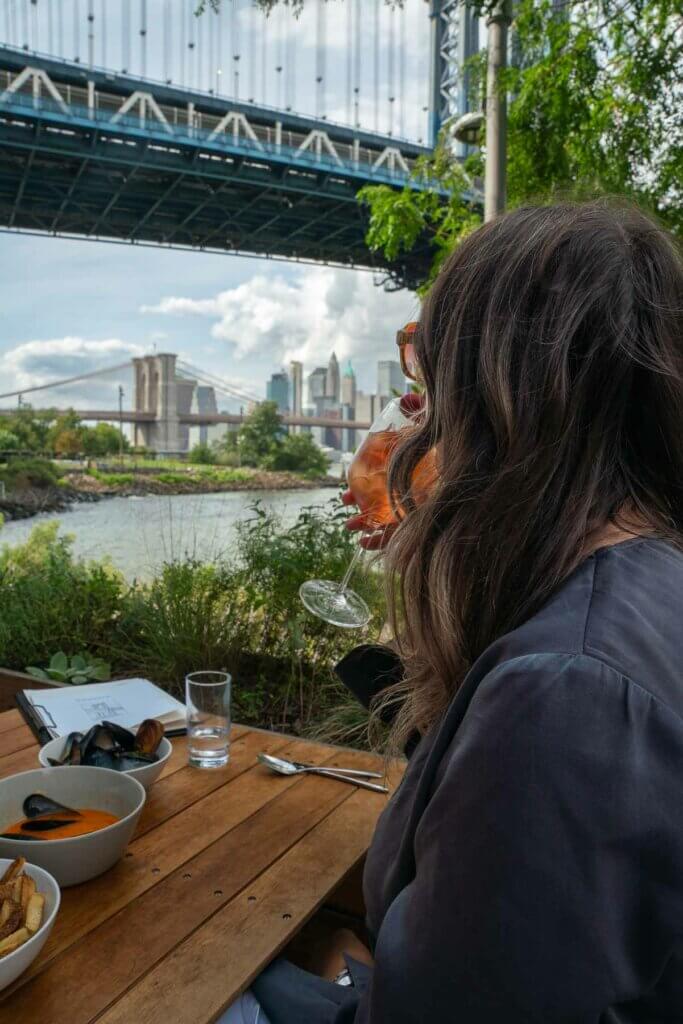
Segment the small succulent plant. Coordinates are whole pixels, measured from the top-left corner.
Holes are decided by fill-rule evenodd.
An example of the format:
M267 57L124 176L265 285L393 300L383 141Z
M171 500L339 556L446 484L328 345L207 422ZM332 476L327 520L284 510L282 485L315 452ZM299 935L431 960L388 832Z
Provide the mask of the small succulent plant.
M81 684L97 681L105 681L110 679L110 665L102 659L92 656L86 652L70 657L60 650L51 657L49 665L45 669L33 666L28 666L26 672L35 678L41 680L48 680L71 684Z

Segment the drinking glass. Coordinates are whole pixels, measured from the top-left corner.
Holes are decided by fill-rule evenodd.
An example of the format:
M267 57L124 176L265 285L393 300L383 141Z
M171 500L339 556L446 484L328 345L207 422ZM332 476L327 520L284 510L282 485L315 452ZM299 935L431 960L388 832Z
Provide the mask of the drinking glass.
M400 399L393 399L384 409L373 423L365 439L355 454L348 471L348 484L356 503L365 517L366 531L371 533L382 531L395 522L387 485L387 470L390 457L400 440L401 431L412 424L412 419L402 411ZM360 628L370 620L371 613L365 601L349 587L349 581L365 549L359 545L342 581L308 580L300 588L300 599L309 611L325 621L344 628ZM418 466L413 477L413 485L420 491L429 489L435 473L433 456L431 452Z
M229 763L229 738L231 722L230 711L231 689L231 677L228 673L213 671L197 671L186 676L186 708L189 760L190 765L202 768L223 767Z

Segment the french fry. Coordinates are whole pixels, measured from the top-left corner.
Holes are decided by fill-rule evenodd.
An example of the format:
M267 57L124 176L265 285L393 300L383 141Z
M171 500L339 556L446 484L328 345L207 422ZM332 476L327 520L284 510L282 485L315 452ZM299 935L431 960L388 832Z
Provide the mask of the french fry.
M22 899L23 879L21 875L14 879L13 884L13 893L12 897L13 901L21 905Z
M18 929L25 925L24 916L21 907L16 904L12 904L8 915L6 919L0 926L0 941L13 934Z
M30 932L23 926L7 937L0 941L0 958L5 956L19 948L22 945L30 938Z
M4 900L13 898L14 888L14 882L9 882L7 883L0 883L0 905Z
M21 905L25 916L30 899L36 891L36 885L34 879L30 876L22 874Z
M5 898L0 906L0 925L3 925L16 905L11 898Z
M45 902L45 897L41 894L36 892L30 897L25 914L24 925L31 935L35 934L41 926Z
M9 866L0 880L0 884L11 882L22 872L26 862L25 857L17 857Z

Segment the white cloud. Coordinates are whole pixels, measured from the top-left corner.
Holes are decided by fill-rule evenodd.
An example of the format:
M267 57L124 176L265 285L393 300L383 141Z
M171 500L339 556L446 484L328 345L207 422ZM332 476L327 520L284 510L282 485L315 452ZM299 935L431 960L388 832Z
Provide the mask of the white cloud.
M257 358L264 371L295 359L302 361L309 372L314 366L326 364L333 349L340 360L352 359L355 366L367 380L374 380L374 365L379 358L395 356L393 341L397 327L414 316L418 305L415 296L408 292L387 293L375 285L372 274L314 266L290 276L257 274L248 281L210 297L198 299L168 295L155 305L142 307L142 312L184 317L208 318L214 321L210 329L211 336L226 346L231 360L252 363Z
M143 354L143 349L138 345L115 338L94 340L75 336L67 336L62 338L33 340L20 344L0 354L0 379L3 383L2 392L22 391L58 380L77 376L127 362L133 356ZM92 407L106 401L108 407L114 400L120 382L129 382L131 371L126 369L111 376L107 376L26 395L26 400L36 407L68 404L80 408Z

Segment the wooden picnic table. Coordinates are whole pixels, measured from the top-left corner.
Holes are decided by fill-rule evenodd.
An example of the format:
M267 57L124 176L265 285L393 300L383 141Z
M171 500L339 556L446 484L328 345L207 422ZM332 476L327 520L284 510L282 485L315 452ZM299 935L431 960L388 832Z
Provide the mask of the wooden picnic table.
M232 730L231 764L225 769L198 770L187 765L187 739L175 738L173 753L148 797L136 834L123 859L109 872L85 884L63 890L61 907L49 942L29 970L0 995L0 1023L37 1024L207 1024L215 1019L283 948L362 860L387 797L317 776L280 777L255 764L259 750L310 762L374 769L381 763L375 756L236 725ZM0 713L0 777L37 767L37 742L17 711Z

